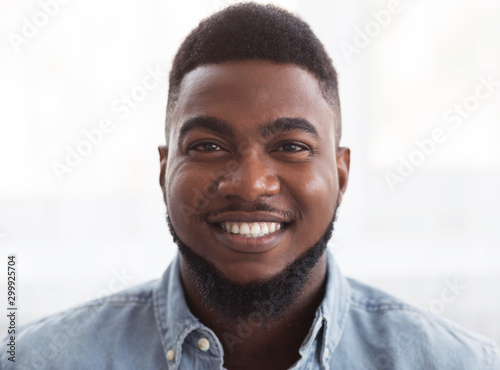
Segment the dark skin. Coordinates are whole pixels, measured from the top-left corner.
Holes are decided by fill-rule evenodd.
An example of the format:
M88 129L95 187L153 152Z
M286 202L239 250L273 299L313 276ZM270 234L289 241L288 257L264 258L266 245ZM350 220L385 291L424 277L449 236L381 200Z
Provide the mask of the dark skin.
M159 148L161 168L160 180L171 222L179 238L194 251L214 264L228 279L243 284L266 279L280 272L312 245L322 236L333 216L337 197L341 201L347 185L350 160L350 149L336 146L334 123L337 118L321 93L317 79L310 73L293 64L277 64L265 61L237 61L201 66L187 74L183 79L177 104L170 114L169 144ZM298 351L310 328L316 310L324 295L326 276L326 258L324 254L312 271L297 300L280 323L270 329L253 327L252 334L239 343L230 346L223 340L224 366L230 369L287 369L299 359ZM185 261L181 257L181 276L188 304L192 312L221 339L225 332L238 336L238 326L206 308ZM253 238L229 233L220 228L220 223L228 222L276 222L282 225L281 229L267 235ZM272 207L273 211L250 211L257 203ZM237 206L238 211L217 211L229 206Z

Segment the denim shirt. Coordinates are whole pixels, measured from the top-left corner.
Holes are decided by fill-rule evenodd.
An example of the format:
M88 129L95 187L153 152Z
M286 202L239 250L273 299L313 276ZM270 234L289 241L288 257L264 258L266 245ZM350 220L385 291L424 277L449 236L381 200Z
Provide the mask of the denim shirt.
M208 370L223 369L223 346L211 329L203 325L190 311L186 303L179 274L179 257L177 256L159 281L149 282L49 317L19 328L16 334L16 348L15 363L8 360L8 338L1 343L0 369L71 369L120 369L199 369ZM411 369L435 369L500 370L500 358L498 350L492 342L444 320L412 307L378 290L344 277L335 263L331 252L327 251L328 274L326 294L316 313L312 326L299 351L301 357L291 369L342 369L346 370ZM242 343L252 333L249 325L235 341Z

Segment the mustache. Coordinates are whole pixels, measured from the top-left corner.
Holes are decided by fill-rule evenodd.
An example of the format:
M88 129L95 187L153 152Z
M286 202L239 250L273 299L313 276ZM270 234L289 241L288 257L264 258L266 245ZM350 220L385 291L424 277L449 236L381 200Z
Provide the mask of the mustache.
M244 212L249 213L259 211L267 212L277 214L285 218L290 220L294 220L298 218L294 212L282 210L275 207L266 203L256 203L251 205L247 205L239 203L233 203L218 209L210 210L201 213L195 216L198 222L207 222L210 217L215 217L221 214L228 212Z

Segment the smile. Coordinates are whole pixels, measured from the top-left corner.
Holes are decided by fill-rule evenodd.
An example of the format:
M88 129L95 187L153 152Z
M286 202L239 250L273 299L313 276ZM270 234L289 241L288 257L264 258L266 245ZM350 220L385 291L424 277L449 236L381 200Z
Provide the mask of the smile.
M225 232L229 233L243 236L253 238L264 236L274 233L279 230L283 227L283 223L273 222L232 222L226 221L226 222L217 223Z

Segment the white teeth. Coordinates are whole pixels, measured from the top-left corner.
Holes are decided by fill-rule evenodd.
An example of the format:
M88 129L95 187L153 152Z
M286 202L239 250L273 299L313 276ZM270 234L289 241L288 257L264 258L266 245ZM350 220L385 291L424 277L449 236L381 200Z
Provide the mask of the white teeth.
M258 223L253 223L252 228L251 226L250 232L252 235L257 236L259 235L261 231L260 229L261 229Z
M241 223L241 225L239 229L239 233L245 235L250 233L250 228L248 224L249 223Z
M230 233L235 234L241 235L247 237L257 237L264 236L277 231L281 229L282 227L281 223L271 222L229 222L221 222L220 225L223 230Z

